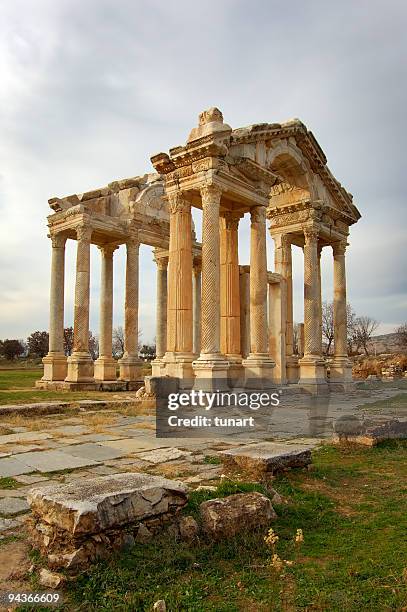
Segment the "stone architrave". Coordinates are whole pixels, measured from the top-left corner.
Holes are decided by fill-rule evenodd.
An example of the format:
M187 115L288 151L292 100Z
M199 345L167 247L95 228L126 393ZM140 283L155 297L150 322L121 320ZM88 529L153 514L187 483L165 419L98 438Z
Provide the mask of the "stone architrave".
M118 246L108 244L99 248L101 255L101 280L100 303L100 322L99 345L99 356L94 365L94 374L95 380L106 381L116 381L116 361L112 355L113 306L113 255Z
M334 298L333 302L334 330L334 358L330 368L330 385L333 390L347 390L352 387L352 368L347 351L347 318L346 295L346 278L345 255L347 243L343 240L332 245L334 261Z
M320 305L319 293L320 289L318 274L318 228L310 227L304 229L305 244L304 247L304 355L300 361L300 379L299 383L301 387L313 393L323 392L327 390L327 385L325 377L325 364L321 354L320 331Z
M49 351L42 361L44 365L44 374L41 381L63 381L67 374L67 360L64 350L64 289L65 251L66 237L62 234L50 234L52 245L51 276L50 301Z
M182 193L178 191L169 195L170 229L168 280L167 329L167 350L164 357L166 375L180 379L180 386L190 386L193 378L192 362L194 357L193 352L192 288L192 225L191 206Z
M167 340L167 282L168 256L160 255L158 250L155 254L154 260L157 266L156 302L156 357L152 363L152 376L159 376L163 375L165 366L163 362L163 358L166 352Z
M231 213L220 218L220 290L221 294L220 305L220 343L221 353L225 355L229 363L229 383L236 384L244 373L242 365L240 327L240 299L238 245L238 226L241 215Z
M119 360L120 370L120 379L124 381L133 382L138 381L141 377L141 367L142 363L138 355L138 346L139 342L138 333L139 286L139 248L140 244L137 230L131 229L130 235L126 242L126 270L125 293L125 323L124 352L123 357Z
M286 377L288 383L297 383L299 379L299 372L298 357L294 355L293 338L293 292L292 269L292 246L289 234L272 235L274 241L275 251L275 271L280 274L285 279L286 283L287 306L286 311L286 328L285 332L286 342Z
M199 357L193 364L196 388L218 389L226 384L229 364L220 350L220 252L219 215L221 195L221 190L216 186L209 184L201 188L201 195L203 212L202 227L202 281L201 304L201 352Z
M74 311L74 335L73 352L67 359L68 367L67 376L65 380L70 383L94 383L93 370L93 361L89 351L89 304L90 282L90 249L92 232L92 228L86 225L82 225L77 228L77 247L76 270L75 298Z
M272 372L275 365L269 354L267 311L267 264L266 241L266 209L262 205L251 208L250 278L250 355L242 362L245 369L246 386L250 387L265 388L272 386Z
M286 283L285 278L281 277L279 282L269 281L269 346L270 354L276 365L273 371L273 376L276 383L286 384L286 318L287 306Z
M239 266L240 279L240 326L241 348L241 352L242 358L246 358L250 352L250 266Z

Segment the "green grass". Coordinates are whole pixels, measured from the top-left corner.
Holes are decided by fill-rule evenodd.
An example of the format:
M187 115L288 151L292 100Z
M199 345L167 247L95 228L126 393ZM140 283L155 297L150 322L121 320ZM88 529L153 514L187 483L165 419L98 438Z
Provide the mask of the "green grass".
M165 535L147 545L137 545L134 549L93 566L68 585L66 610L97 610L150 611L155 600L165 599L169 611L258 612L290 610L368 611L402 610L407 604L406 582L403 578L407 555L406 485L407 479L407 442L391 442L372 449L324 447L314 453L315 471L291 471L273 481L273 485L289 502L275 507L279 516L272 526L280 538L276 549L281 558L295 561L280 576L268 564L270 553L263 540L266 530L255 531L218 543L202 542L190 548ZM204 491L192 494L186 511L196 516L200 502L211 497L246 490L265 490L260 484L223 482L216 493ZM304 542L299 551L295 549L292 539L297 527L304 530Z
M377 414L384 412L387 414L402 415L407 414L407 393L403 392L405 393L400 393L390 398L374 401L376 402L367 403L358 406L358 409L361 409L365 412L369 412Z
M0 489L16 489L24 485L15 480L14 478L10 477L1 477L0 480Z
M204 463L207 464L216 465L220 465L221 463L221 461L219 457L215 456L205 456L204 459Z

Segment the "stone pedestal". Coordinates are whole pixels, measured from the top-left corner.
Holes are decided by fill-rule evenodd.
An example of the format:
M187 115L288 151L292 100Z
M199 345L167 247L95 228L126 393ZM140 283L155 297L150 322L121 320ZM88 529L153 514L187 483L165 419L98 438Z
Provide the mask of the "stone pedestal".
M67 374L67 359L64 352L64 281L65 259L65 251L66 237L60 234L51 234L52 246L51 275L50 302L50 320L49 343L49 351L42 361L44 365L44 370L42 381L63 381Z
M71 383L90 383L94 382L93 371L93 361L89 352L89 294L90 272L90 249L92 229L86 226L81 226L77 228L77 248L76 271L75 297L74 312L74 341L73 352L68 358L68 368L66 382Z
M201 189L203 214L202 227L202 285L201 308L201 352L199 358L193 362L193 368L195 375L195 385L197 389L215 390L227 387L227 380L229 364L220 350L220 249L219 226L219 214L221 191L213 185L207 185Z
M299 385L304 389L312 393L328 393L328 387L325 376L325 362L321 354L320 329L320 323L319 319L320 313L320 288L318 274L318 230L315 228L304 228L305 241L304 250L304 357L300 359L300 378Z
M139 244L137 231L133 229L126 243L127 256L126 261L125 309L125 321L124 356L119 360L120 370L120 380L131 382L138 381L141 377L141 368L142 362L138 356L138 308L139 286Z
M268 284L267 271L266 232L266 214L265 207L257 206L251 209L251 235L250 268L250 336L251 352L243 362L245 370L245 385L249 388L267 388L273 386L273 369L275 365L269 354L267 312L267 288Z
M95 361L94 368L94 378L98 381L116 381L116 362L112 356L113 289L113 255L116 245L107 245L100 248L102 256L101 269L100 319L99 350L99 358Z

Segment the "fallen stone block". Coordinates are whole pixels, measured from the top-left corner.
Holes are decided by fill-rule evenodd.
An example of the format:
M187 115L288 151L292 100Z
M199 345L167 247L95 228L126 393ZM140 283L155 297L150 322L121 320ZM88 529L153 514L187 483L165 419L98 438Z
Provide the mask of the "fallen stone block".
M186 488L182 483L151 475L136 473L122 473L78 481L67 484L59 484L31 489L28 493L27 498L33 512L39 516L44 522L55 526L72 534L88 534L95 533L162 514L172 506L182 506L187 502Z
M372 447L384 441L394 439L407 439L407 420L401 421L397 419L361 419L353 415L348 415L336 421L334 428L333 443L354 443Z
M45 568L41 568L39 576L39 581L41 585L47 588L55 589L59 587L64 581L64 577L59 574L51 572Z
M227 538L235 535L241 532L268 526L272 520L276 518L276 514L269 499L265 496L257 492L251 493L244 493L232 495L224 498L217 498L201 503L200 508L203 530L207 535L216 540Z
M266 473L275 473L288 468L293 468L304 467L311 463L312 459L310 446L276 443L258 443L221 451L219 456L225 466L230 469L243 471L256 476Z

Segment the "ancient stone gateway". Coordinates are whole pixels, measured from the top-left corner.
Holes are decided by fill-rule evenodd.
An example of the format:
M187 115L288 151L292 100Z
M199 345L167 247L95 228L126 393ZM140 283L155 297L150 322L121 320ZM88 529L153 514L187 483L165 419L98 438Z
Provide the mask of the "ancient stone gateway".
M200 114L198 127L191 130L187 143L150 158L157 173L115 182L102 189L48 201L54 212L48 219L52 250L50 324L50 348L44 360L44 376L37 386L72 388L134 388L140 382L140 363L137 350L139 251L140 243L154 246L157 269L157 356L152 365L154 376L175 377L182 388L195 385L267 387L277 383L297 385L313 392L347 388L351 380L351 365L347 355L345 254L350 226L361 217L350 195L330 173L325 156L312 133L297 119L281 124L257 124L233 130L214 107ZM334 270L334 356L328 381L322 350L320 257L322 248L332 246ZM125 353L119 361L120 375L116 381L116 363L112 356L112 294L114 250L126 244L125 327ZM67 358L63 353L64 301L64 255L66 239L77 240L73 354ZM102 259L100 308L100 357L93 363L89 351L89 321L90 243L98 245ZM304 249L304 318L301 356L294 355L291 245ZM247 213L251 218L250 266L238 266L238 222ZM266 221L275 244L274 272L267 271L266 244ZM202 210L202 245L195 240L191 212L192 206Z

